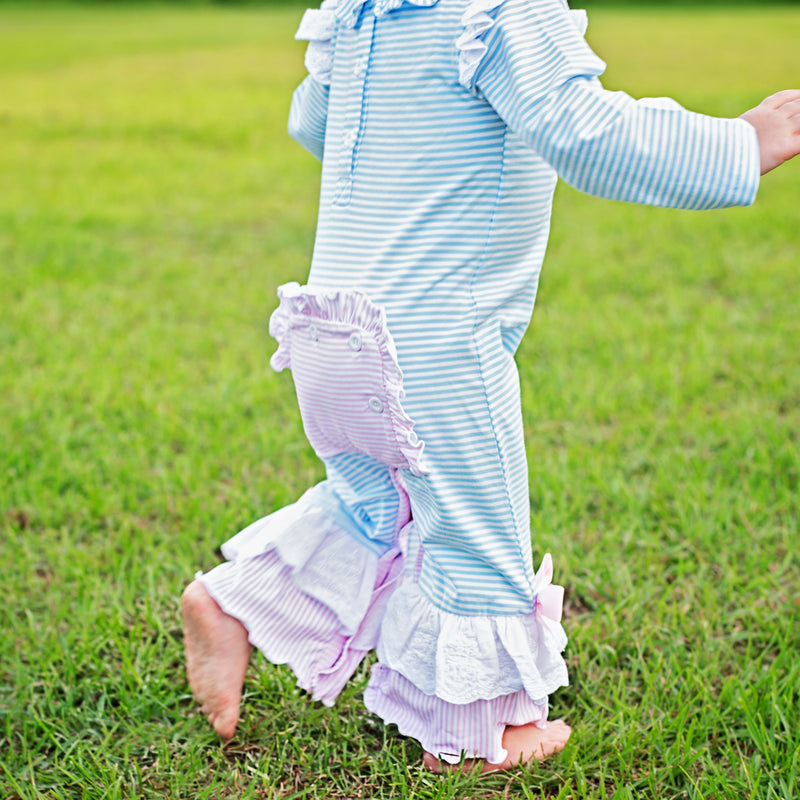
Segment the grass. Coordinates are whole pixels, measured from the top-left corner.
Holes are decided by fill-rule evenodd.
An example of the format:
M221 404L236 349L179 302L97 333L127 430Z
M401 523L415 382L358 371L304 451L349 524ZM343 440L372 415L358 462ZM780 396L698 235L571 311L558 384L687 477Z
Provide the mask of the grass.
M334 710L317 707L296 691L289 673L255 659L247 680L244 717L236 741L223 749L193 706L184 678L178 616L178 595L195 570L214 564L216 546L241 526L298 495L322 473L303 437L289 376L269 372L266 324L279 283L304 276L313 242L318 166L283 133L291 90L303 74L302 47L291 40L302 8L25 5L0 6L0 265L3 295L0 322L0 550L4 601L0 613L0 798L151 798L792 798L800 781L798 499L800 404L797 296L799 163L766 176L755 208L691 214L603 202L559 188L552 240L532 329L519 354L530 461L535 551L553 551L558 579L567 585L566 621L572 685L554 696L554 711L575 725L573 740L557 760L512 776L435 778L419 769L420 747L378 724L361 706L365 665ZM795 80L800 13L792 8L699 10L595 8L589 40L610 65L606 83L636 95L671 94L693 109L731 116Z

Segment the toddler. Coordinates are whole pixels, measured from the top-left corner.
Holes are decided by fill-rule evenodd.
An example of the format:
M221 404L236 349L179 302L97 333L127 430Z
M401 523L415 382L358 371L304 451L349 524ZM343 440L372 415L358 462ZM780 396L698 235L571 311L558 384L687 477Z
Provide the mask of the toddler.
M583 39L587 16L558 0L325 0L320 9L306 12L296 38L306 40L308 76L294 94L288 127L292 136L323 162L316 243L307 285L284 285L269 330L280 343L271 366L292 371L306 436L326 467L327 478L293 504L255 522L222 546L226 561L190 584L183 597L187 666L192 690L220 737L233 737L251 645L275 663L287 663L313 698L330 705L368 651L378 650L364 698L368 709L423 745L425 765L436 771L466 762L472 769L507 769L562 749L571 731L563 721L548 721L548 695L567 683L559 587L553 584L549 554L535 567L532 557L528 487L515 353L532 314L557 175L579 189L598 196L663 206L704 209L753 203L761 175L800 151L800 91L780 92L738 119L716 119L686 111L668 99L634 101L624 93L605 91L598 79L605 67Z

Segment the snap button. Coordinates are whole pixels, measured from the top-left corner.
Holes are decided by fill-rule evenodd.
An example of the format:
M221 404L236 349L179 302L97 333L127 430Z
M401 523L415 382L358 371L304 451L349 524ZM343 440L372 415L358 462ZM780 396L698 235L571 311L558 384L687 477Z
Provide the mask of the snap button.
M371 410L376 413L382 413L384 408L383 402L378 397L374 396L369 399L368 403Z
M354 351L360 351L362 344L362 340L360 334L355 332L350 335L348 342L350 348Z
M347 131L344 135L344 146L348 149L352 149L354 146L358 137L358 128L354 128Z
M311 340L316 342L319 338L319 333L315 325L310 325L308 328L308 334Z

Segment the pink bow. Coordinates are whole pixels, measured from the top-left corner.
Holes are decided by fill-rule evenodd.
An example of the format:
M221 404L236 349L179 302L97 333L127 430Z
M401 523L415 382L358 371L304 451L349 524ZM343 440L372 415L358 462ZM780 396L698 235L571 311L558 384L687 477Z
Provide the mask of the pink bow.
M544 616L557 622L561 621L564 592L564 587L552 583L553 571L552 557L548 552L543 558L540 568L535 576L534 589L536 596L536 610L540 609Z

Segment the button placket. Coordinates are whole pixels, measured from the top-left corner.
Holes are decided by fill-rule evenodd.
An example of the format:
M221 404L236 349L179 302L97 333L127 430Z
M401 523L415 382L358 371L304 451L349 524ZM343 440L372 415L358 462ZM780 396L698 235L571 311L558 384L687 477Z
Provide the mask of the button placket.
M369 59L368 56L362 56L357 59L353 68L353 74L355 78L363 79L366 75L367 68Z
M349 204L352 192L352 183L356 166L359 141L363 130L366 115L364 105L365 89L373 38L375 19L374 14L366 14L362 23L354 32L355 40L349 54L352 62L352 73L357 80L351 82L347 98L339 160L339 173L333 197L333 205L344 206Z

